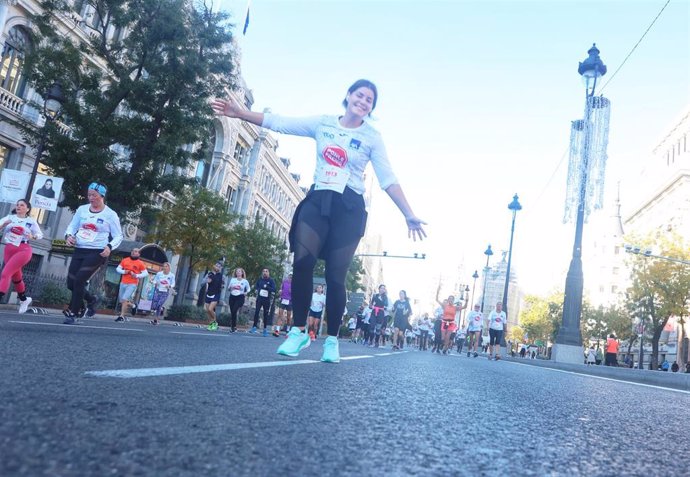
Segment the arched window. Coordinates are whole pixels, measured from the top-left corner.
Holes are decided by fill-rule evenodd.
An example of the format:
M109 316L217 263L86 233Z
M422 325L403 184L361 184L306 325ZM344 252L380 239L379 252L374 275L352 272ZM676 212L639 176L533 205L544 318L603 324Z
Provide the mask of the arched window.
M22 72L25 54L30 47L30 40L28 34L20 27L15 26L9 30L7 39L4 45L0 70L1 87L17 96L21 97L24 91L25 81Z

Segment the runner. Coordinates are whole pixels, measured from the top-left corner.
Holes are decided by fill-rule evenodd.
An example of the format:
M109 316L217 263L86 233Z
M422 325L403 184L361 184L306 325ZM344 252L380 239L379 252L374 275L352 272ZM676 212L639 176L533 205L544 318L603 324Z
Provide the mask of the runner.
M43 236L42 232L35 219L29 216L31 205L28 201L21 199L16 202L15 208L10 215L3 218L0 222L0 228L3 232L2 238L5 244L4 253L4 264L0 278L0 300L8 292L11 279L20 301L18 312L25 313L32 302L32 298L26 295L26 287L23 280L22 269L31 260L33 252L32 248L29 244L29 240L40 240Z
M381 341L385 339L385 327L387 323L387 319L385 315L387 309L389 305L388 300L386 286L381 284L378 289L378 293L373 296L371 300L372 308L372 313L370 321L370 331L373 335L372 339L377 349Z
M371 320L373 311L372 305L371 304L367 306L364 309L362 321L363 325L362 329L363 333L363 340L362 344L366 346L373 346L373 325Z
M281 288L279 309L277 318L273 333L276 337L280 336L280 332L283 326L287 326L288 331L291 324L292 315L291 292L292 273L291 273L282 281Z
M311 341L315 341L317 335L319 330L320 320L322 319L322 315L326 302L326 296L324 294L322 285L317 285L312 295L312 299L308 319L308 333Z
M218 329L217 317L216 316L215 309L220 299L221 291L224 284L222 272L223 263L218 262L213 265L213 270L206 275L206 284L207 282L206 294L204 302L204 307L210 320L211 320L207 328L210 331L214 331Z
M431 322L429 318L428 313L424 313L424 314L419 324L420 336L420 341L419 348L422 352L427 350L429 333L431 329Z
M480 305L475 303L474 308L467 316L468 327L467 328L467 332L469 336L469 340L467 354L468 358L473 351L475 359L478 355L478 349L481 332L482 332L483 316L480 310Z
M263 335L264 337L268 336L268 329L270 318L271 306L276 289L275 281L271 278L268 268L263 268L261 277L255 282L255 289L257 293L253 326L249 333L256 333L259 321L259 314L261 309L263 309Z
M309 299L313 284L313 271L318 258L325 259L327 294L327 317L339 316L346 303L345 279L352 259L365 230L367 214L363 197L364 189L363 172L370 161L381 187L385 190L404 216L407 224L409 237L423 239L426 235L422 226L425 222L415 216L392 170L380 135L366 120L377 105L377 87L369 80L359 80L350 86L343 102L345 113L341 116L326 116L298 119L248 111L233 101L217 100L211 104L217 113L236 118L282 133L312 137L316 140L318 154L313 186L294 214L290 234L290 249L294 252L293 279L293 313L295 325L290 331L288 339L278 348L278 353L289 356L298 356L299 352L311 343L307 336L302 336L310 304ZM326 362L340 362L340 357L337 337L341 320L331 318L328 323L328 337L324 343L324 352L321 359Z
M150 323L157 326L159 323L158 317L162 316L164 308L163 306L165 303L170 293L174 291L175 283L175 275L170 271L170 262L165 262L163 265L163 270L157 272L154 278L154 291L151 309L154 314L154 318Z
M237 267L234 272L233 276L230 280L228 288L230 294L228 299L231 315L230 333L236 332L237 320L237 316L239 309L243 306L247 294L250 290L249 282L246 279L246 274L243 268Z
M502 302L496 302L496 308L489 314L489 331L490 339L488 349L488 359L492 360L492 354L495 354L495 360L500 360L500 346L505 325L507 320L505 312L502 311Z
M119 287L118 298L121 305L121 309L120 313L115 320L117 322L123 322L127 320L126 315L138 286L139 279L148 276L148 272L143 261L140 260L140 249L134 248L130 253L130 257L124 258L116 268L117 273L122 274L121 282Z
M443 344L443 354L448 354L451 347L451 335L457 330L456 315L462 310L467 307L467 297L464 301L464 306L455 305L455 299L453 295L450 295L447 299L442 302L437 299L437 301L443 309L441 333L442 337L441 340Z
M350 333L350 342L356 342L355 335L355 334L357 327L357 319L354 315L349 318L349 319L347 323L348 329Z
M81 206L75 211L75 215L65 231L65 239L68 246L76 246L68 270L67 285L71 293L71 300L67 309L63 312L66 317L64 324L75 324L80 312L84 305L84 298L87 302L86 316L93 316L95 312L96 297L84 289L87 282L98 269L106 262L112 251L121 244L123 238L119 216L105 204L107 189L105 185L93 181L88 187L87 195L89 203Z
M405 332L410 329L409 318L412 313L410 303L405 290L401 290L399 293L399 298L393 305L394 319L393 350L399 350L403 349L405 340Z
M361 342L363 335L365 307L367 307L367 303L363 303L363 304L359 306L357 311L355 314L356 322L356 326L353 341L357 343Z

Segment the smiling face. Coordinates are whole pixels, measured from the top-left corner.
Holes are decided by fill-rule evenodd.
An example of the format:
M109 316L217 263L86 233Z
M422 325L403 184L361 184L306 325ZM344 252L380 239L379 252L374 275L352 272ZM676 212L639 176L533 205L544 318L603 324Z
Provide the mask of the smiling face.
M346 95L346 101L347 105L346 109L348 113L353 115L362 119L369 115L373 110L376 99L374 91L367 87L361 87Z

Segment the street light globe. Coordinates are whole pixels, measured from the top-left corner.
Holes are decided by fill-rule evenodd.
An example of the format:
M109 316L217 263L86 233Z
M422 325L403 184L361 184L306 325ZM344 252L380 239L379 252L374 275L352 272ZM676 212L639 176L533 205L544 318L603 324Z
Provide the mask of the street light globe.
M600 51L595 44L588 50L588 58L579 63L578 72L581 76L586 88L587 92L593 91L597 79L606 74L607 68L599 56Z
M61 86L59 82L54 82L49 89L46 94L44 103L44 107L46 116L50 116L52 118L56 118L59 114L61 110L64 99Z

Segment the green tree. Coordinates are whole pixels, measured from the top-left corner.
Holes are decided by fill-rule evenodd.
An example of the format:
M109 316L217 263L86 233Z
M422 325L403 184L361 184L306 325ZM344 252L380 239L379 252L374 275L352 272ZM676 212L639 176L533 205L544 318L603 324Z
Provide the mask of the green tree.
M362 279L365 272L363 266L361 258L357 257L354 257L350 265L346 278L346 289L351 293L355 293L359 291L364 289L364 284L363 286Z
M648 325L650 325L652 350L651 363L652 369L656 369L658 365L659 341L662 332L672 315L682 319L688 315L687 305L690 300L690 267L684 264L638 255L634 255L630 258L632 267L631 278L632 284L626 295L627 307L640 307ZM675 235L656 238L649 237L635 242L641 245L659 250L658 255L686 260L690 259L690 250L682 238Z
M185 190L179 194L174 205L168 209L160 212L157 217L157 229L152 235L153 240L158 242L163 248L171 250L175 254L187 257L189 263L183 293L188 289L193 272L198 271L204 267L209 268L231 247L231 242L234 237L232 231L234 217L226 211L225 201L218 195L204 188L198 187Z
M231 270L237 267L243 268L246 272L248 280L252 283L260 276L263 268L268 268L273 278L278 282L282 279L284 272L284 264L287 258L288 251L284 241L275 236L262 224L254 222L247 226L237 225L232 232L233 238L225 252L227 259L227 264Z
M167 191L178 194L189 181L175 171L184 171L192 160L207 159L213 139L213 115L208 100L233 86L234 58L228 14L214 11L211 3L182 0L90 0L84 1L95 10L94 16L81 23L89 35L65 35L64 22L74 21L73 2L64 0L41 1L42 13L32 16L36 46L26 56L27 78L38 92L46 91L55 80L61 84L64 95L63 112L70 130L69 134L62 134L55 128L48 128L47 151L42 161L52 173L65 178L63 204L74 209L84 202L86 185L94 180L107 184L109 204L122 215L148 208L152 194ZM35 143L37 132L26 129L27 140ZM124 37L117 32L128 32Z
M553 323L550 317L549 310L549 303L547 299L534 295L527 295L524 300L525 305L520 312L520 326L528 335L528 341L533 343L537 340L548 340L553 332Z

